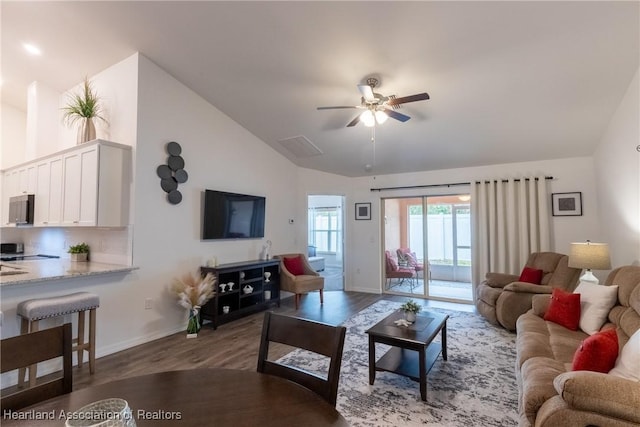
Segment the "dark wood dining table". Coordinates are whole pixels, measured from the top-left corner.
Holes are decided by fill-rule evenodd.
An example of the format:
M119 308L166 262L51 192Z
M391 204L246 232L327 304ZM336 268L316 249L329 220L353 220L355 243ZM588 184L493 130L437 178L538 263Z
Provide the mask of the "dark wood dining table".
M163 372L118 380L112 382L85 388L45 401L22 410L23 415L31 419L15 419L20 413L2 415L2 427L17 426L64 426L65 420L60 414L70 414L90 403L109 398L121 398L128 402L137 426L239 426L257 426L261 427L298 425L303 426L348 426L347 422L333 406L311 391L295 383L281 378L252 371L210 368ZM44 417L49 418L53 413L53 419L35 419Z

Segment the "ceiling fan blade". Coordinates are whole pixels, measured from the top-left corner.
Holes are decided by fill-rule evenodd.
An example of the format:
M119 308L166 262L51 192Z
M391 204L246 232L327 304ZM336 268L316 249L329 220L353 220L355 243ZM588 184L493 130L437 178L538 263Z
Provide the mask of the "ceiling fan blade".
M348 123L346 127L352 127L356 125L360 122L360 115L358 115L349 123Z
M358 85L358 88L362 95L366 101L375 101L375 96L374 96L372 87L368 85Z
M419 93L421 94L417 94L409 96L397 98L392 99L387 102L387 105L397 105L406 103L419 101L431 99L427 93Z
M317 110L340 109L351 109L360 108L360 106L327 106L325 107L317 107Z
M405 115L393 110L387 109L382 110L390 117L400 121L405 122L409 120L410 118L409 116Z

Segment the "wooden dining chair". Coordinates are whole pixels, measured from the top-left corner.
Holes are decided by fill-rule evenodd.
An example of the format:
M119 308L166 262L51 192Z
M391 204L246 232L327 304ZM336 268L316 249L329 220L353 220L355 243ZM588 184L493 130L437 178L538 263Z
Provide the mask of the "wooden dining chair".
M37 384L33 387L25 388L10 387L10 389L17 388L13 393L7 389L1 391L0 405L2 412L18 410L25 407L72 391L72 333L71 322L60 326L4 339L0 343L0 370L2 374L62 356L63 362L63 373L62 377Z
M315 392L332 405L336 405L338 386L346 328L341 326L334 326L314 321L266 312L264 319L258 361L257 372L273 375L293 381ZM326 377L299 368L268 360L270 342L279 343L313 352L330 358L328 372Z

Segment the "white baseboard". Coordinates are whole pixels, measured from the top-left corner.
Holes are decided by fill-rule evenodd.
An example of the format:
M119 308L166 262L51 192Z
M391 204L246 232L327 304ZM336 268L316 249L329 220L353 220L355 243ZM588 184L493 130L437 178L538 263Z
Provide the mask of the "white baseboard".
M373 290L370 288L350 287L347 290L345 287L345 291L358 292L374 294L381 294L381 292Z

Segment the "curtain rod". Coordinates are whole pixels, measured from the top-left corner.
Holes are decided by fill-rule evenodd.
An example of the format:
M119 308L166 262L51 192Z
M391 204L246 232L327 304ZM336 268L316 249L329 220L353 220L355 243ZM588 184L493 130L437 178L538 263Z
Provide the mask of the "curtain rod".
M467 185L471 185L471 182L458 182L460 183L437 184L418 185L412 186L385 187L381 188L371 188L370 191L372 192L379 191L397 190L412 189L423 188L446 187L450 187ZM482 182L487 183L493 182L498 180L487 180L483 181L477 181L474 183L478 184ZM553 176L545 176L545 180L549 180L553 179ZM500 181L505 183L509 181L504 179ZM521 179L513 179L517 182L521 181ZM525 178L525 182L529 180L529 178ZM538 177L533 179L538 180Z

